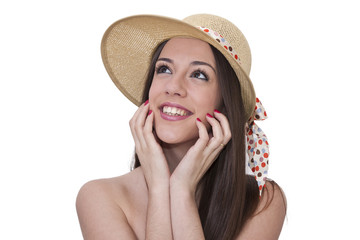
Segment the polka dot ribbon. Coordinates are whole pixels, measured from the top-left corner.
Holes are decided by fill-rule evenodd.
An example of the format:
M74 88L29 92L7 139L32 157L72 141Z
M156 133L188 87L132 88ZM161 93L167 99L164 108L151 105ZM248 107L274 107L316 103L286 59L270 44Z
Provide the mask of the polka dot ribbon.
M248 165L254 174L259 187L260 195L261 197L262 190L265 186L266 181L268 172L268 164L269 150L268 141L266 136L260 128L255 124L254 120L265 120L267 117L266 112L259 99L256 97L256 104L254 114L250 118L248 122L246 130L247 134L247 150L249 158ZM206 33L218 42L222 47L226 49L229 54L241 65L241 61L238 55L232 47L229 42L224 39L223 36L209 28L198 26L198 28Z
M254 120L266 120L267 116L266 112L259 99L256 97L256 104L254 114L250 118L248 122L246 127L247 145L247 150L249 158L248 165L254 174L256 180L259 188L260 193L260 197L266 181L268 173L268 167L269 159L268 161L269 153L269 146L267 138L263 131L255 124Z
M222 47L226 49L229 54L241 65L241 61L238 55L232 47L229 42L224 39L222 35L213 30L209 28L198 26L199 29L206 33L218 42Z

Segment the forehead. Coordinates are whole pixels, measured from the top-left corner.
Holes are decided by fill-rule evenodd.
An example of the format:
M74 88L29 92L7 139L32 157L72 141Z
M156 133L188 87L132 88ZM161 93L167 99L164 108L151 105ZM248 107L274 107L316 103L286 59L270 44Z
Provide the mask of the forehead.
M213 53L209 44L201 40L192 38L182 38L173 38L168 41L161 52L160 57L176 58L177 57L184 59L204 61L215 65L215 61Z

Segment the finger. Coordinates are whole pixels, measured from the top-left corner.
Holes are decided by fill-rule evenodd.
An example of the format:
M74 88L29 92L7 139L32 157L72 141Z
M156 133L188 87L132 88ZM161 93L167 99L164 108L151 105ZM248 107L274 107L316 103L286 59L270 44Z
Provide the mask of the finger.
M135 121L141 112L143 108L147 106L149 102L147 101L149 100L146 101L142 104L141 104L134 114L130 121L130 124L135 123Z
M184 166L189 165L191 169L192 167L193 169L193 164L197 165L198 166L203 166L204 155L205 149L207 145L209 140L209 136L205 124L201 122L202 121L198 118L197 117L196 124L198 128L199 137L195 143L188 151L180 163L180 165ZM195 160L194 162L194 156L198 156L195 158L196 162Z
M135 127L140 127L141 131L145 124L145 120L148 115L149 108L149 104L144 103L142 106L141 105L135 119Z
M131 132L135 141L136 146L141 147L145 147L146 145L143 134L143 130L145 123L146 116L149 109L149 104L146 104L146 101L145 103L141 105L134 115L130 122L130 124Z
M146 102L139 106L139 107L136 111L131 119L130 118L129 124L131 128L131 130L134 130L135 125L137 120L139 116L142 112L143 109L148 105L148 101L146 101Z
M144 130L143 128L144 140L145 140L147 145L150 146L154 147L158 145L157 141L156 140L153 132L153 128L154 114L151 109L150 109L147 117L145 121Z
M215 110L214 113L215 118L219 121L222 129L223 135L223 140L222 144L225 145L230 141L231 137L231 131L229 122L226 116L218 111L219 110Z
M211 165L215 161L215 156L220 152L220 148L218 151L214 146L218 145L214 142L214 137L211 137L212 133L208 133L208 131L206 127L203 123L197 121L197 125L199 129L199 138L197 142L195 143L194 148L194 150L197 145L199 152L200 150L202 154L202 161L199 161L202 170L201 171L203 175ZM210 125L214 128L213 126L215 126L219 129L217 131L221 130L220 124L215 122L217 122L216 118L212 120L210 115L209 114L206 118ZM213 153L216 152L215 154Z
M131 132L132 135L136 146L137 144L138 146L139 141L137 135L135 131L135 126L137 119L137 118L141 111L141 107L143 106L140 106L136 111L131 119L130 118L129 124Z
M212 133L213 137L210 139L208 147L212 149L216 149L217 148L223 144L224 137L223 132L223 130L220 124L220 122L211 115L209 114L207 114L206 118L212 128Z
M209 135L207 131L206 126L203 124L199 118L197 118L196 123L197 126L199 131L199 138L194 145L194 147L197 147L201 149L204 149L207 145L209 141Z

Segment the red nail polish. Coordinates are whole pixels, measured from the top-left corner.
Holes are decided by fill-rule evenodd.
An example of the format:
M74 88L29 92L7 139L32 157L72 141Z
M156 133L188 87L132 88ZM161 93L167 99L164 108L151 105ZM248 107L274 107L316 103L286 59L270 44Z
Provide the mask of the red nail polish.
M195 119L200 122L202 122L199 118Z
M207 113L207 116L211 118L213 118L213 116L211 114Z
M148 114L149 116L152 112L152 110L149 110Z
M219 113L220 113L220 111L216 109L215 108L214 112Z
M149 100L146 100L144 104L145 107L149 102Z

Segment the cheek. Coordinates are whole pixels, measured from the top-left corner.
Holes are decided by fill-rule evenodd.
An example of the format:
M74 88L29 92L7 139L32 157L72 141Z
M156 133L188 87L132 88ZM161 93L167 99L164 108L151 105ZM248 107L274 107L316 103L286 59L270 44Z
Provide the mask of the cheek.
M148 93L150 103L151 103L151 99L154 99L156 95L157 95L159 90L155 83L153 82L149 90L149 95Z
M212 111L220 106L222 101L220 95L217 91L209 91L205 92L201 92L203 93L197 95L197 101L199 104L199 105L203 111L211 111L208 113L212 113Z

